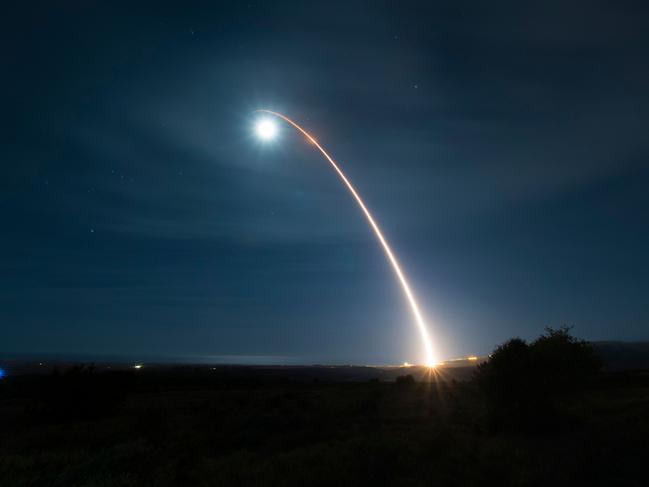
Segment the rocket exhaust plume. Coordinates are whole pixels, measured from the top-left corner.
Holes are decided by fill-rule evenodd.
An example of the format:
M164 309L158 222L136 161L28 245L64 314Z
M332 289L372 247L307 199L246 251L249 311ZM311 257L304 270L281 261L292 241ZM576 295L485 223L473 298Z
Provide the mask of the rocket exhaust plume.
M314 145L331 165L350 192L360 207L379 241L397 277L409 304L420 334L425 351L425 365L433 367L436 363L428 330L417 303L404 274L392 250L378 225L360 196L338 165L316 140L304 129L295 122L284 115L280 113L263 109L255 111L257 112L266 113L280 118L291 125L306 137L305 138Z

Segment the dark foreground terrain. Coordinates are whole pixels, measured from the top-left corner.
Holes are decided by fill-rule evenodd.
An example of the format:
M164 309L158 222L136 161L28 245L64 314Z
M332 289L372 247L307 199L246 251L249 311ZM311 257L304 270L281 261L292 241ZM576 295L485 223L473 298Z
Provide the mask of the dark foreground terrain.
M486 419L480 394L473 381L463 381L471 375L469 368L444 369L429 378L419 368L382 370L350 367L339 368L147 367L137 370L78 367L62 371L4 377L0 382L0 486L91 486L384 485L589 485L616 486L647 485L649 452L649 373L616 372L601 375L581 393L565 395L552 410L517 428L495 426Z

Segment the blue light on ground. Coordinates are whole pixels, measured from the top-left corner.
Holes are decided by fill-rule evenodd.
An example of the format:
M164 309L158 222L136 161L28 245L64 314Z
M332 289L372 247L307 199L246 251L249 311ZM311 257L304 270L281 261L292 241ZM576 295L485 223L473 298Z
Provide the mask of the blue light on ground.
M4 378L6 375L6 373L4 369L0 368L0 379Z

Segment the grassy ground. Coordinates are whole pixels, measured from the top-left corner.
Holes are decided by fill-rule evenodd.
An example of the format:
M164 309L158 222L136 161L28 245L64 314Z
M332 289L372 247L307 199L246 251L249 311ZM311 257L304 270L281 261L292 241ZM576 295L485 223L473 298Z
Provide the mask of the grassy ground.
M470 382L398 383L377 382L347 383L206 380L200 374L192 380L178 380L171 377L122 374L108 379L92 374L77 379L45 377L2 384L0 407L0 486L104 486L371 485L419 486L424 485L647 485L646 466L649 455L649 377L624 375L604 377L583 395L562 399L556 422L538 421L544 427L522 431L493 429L484 418L480 399Z

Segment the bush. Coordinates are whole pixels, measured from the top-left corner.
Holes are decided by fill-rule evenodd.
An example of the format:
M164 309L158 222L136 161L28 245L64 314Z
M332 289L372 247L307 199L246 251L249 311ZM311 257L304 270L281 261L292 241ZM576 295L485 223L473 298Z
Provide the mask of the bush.
M536 373L537 387L542 390L544 394L554 396L583 388L593 376L601 370L602 365L593 348L586 342L571 335L569 327L563 326L558 329L546 328L546 333L537 338L530 346L531 360Z
M579 390L586 386L590 379L600 371L601 365L592 348L588 343L571 335L569 328L564 326L558 329L546 328L546 332L530 344L519 338L513 338L496 348L488 361L478 366L475 375L475 381L483 395L489 420L496 426L518 426L546 428L554 422L556 412L555 405L558 398L567 393Z

